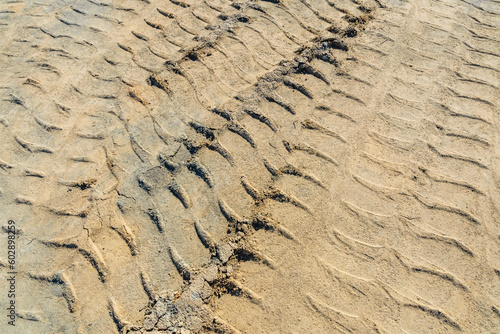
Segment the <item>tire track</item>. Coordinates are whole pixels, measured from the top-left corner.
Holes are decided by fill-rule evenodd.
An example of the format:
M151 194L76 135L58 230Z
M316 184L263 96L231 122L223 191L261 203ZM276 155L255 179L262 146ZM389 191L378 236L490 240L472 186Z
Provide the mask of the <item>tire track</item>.
M39 241L29 249L41 255L28 264L31 289L47 300L46 282L60 285L69 315L60 310L60 302L47 306L44 318L61 319L61 324L32 323L33 328L75 332L97 332L181 329L211 332L311 332L351 331L395 332L437 326L444 331L495 330L498 302L489 297L499 288L494 272L495 237L496 191L488 180L495 179L496 115L498 89L497 60L488 38L498 28L490 20L495 10L464 2L404 3L307 1L229 3L133 1L123 4L82 1L65 7L26 4L21 15L40 15L40 20L26 30L24 17L12 18L1 29L9 37L3 70L10 75L1 82L2 102L7 111L1 130L6 142L1 155L7 213L21 205L29 210L23 219L40 217L27 233ZM28 80L22 71L7 70L21 59L31 73ZM457 25L465 26L463 41L450 32ZM24 119L29 119L28 130L22 131ZM137 305L148 306L146 314Z

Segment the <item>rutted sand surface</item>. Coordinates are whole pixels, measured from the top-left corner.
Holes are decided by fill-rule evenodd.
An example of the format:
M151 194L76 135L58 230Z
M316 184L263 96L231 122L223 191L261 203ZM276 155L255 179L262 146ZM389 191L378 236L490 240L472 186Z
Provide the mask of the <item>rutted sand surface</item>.
M0 208L3 230L1 249L7 249L7 220L12 219L21 230L17 240L17 317L15 329L2 319L0 332L17 333L500 333L499 118L500 41L499 2L483 0L409 1L288 0L276 1L83 1L7 2L0 5L0 139ZM7 276L7 254L0 256L3 281ZM0 306L5 311L8 299L1 297Z

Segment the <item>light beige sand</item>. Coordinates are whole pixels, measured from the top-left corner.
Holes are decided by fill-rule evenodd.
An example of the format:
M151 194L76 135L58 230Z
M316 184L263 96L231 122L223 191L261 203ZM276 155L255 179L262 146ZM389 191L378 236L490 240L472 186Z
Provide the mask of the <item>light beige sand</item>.
M0 203L1 333L500 333L500 148L500 52L500 3L495 0L289 0L261 1L53 0L49 1L5 1L0 6ZM16 327L8 325L8 225L9 219L16 223Z

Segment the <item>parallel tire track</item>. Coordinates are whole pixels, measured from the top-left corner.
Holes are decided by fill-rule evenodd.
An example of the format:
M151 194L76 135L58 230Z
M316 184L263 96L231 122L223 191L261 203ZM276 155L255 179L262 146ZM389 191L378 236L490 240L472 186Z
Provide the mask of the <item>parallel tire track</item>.
M3 38L0 129L4 144L0 153L2 211L16 217L29 243L23 251L19 271L24 278L22 288L36 296L19 304L23 330L38 332L108 333L149 331L236 332L494 332L500 328L499 272L498 251L497 129L498 89L498 4L494 2L438 1L249 1L241 4L228 1L86 1L68 3L17 3L2 12L0 31Z

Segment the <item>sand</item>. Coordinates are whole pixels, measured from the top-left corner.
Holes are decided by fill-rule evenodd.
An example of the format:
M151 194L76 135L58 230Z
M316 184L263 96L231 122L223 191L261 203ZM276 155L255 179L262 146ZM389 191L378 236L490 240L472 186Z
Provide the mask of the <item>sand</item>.
M286 0L264 1L126 0L28 1L4 1L0 6L0 280L0 333L500 333L500 93L500 2L493 0Z

